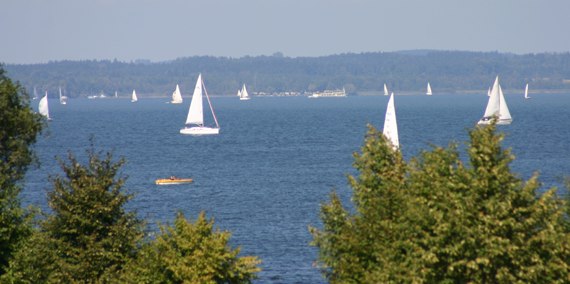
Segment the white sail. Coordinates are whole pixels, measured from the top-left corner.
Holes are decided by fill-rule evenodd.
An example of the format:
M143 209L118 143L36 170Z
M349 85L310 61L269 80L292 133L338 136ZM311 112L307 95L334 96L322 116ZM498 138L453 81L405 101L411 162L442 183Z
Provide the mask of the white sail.
M204 124L203 111L202 88L202 85L201 74L200 74L197 80L191 101L189 110L185 124L195 124L201 126Z
M63 95L62 94L61 88L59 88L59 96L60 104L65 105L67 104L67 97Z
M239 89L237 93L237 95L240 99L241 97L241 89Z
M219 134L219 125L216 117L211 103L208 95L206 91L200 74L198 77L194 91L192 97L187 118L185 123L186 127L180 130L180 134L201 135ZM215 122L216 126L215 128L209 127L204 127L203 102L202 97L204 92L205 93L211 112Z
M392 144L395 149L399 148L399 144L398 131L396 117L395 107L394 100L394 95L392 91L389 99L386 111L384 124L383 135L390 140Z
M31 99L35 100L39 98L38 97L37 91L35 86L33 89L33 98Z
M500 86L498 76L497 76L490 93L489 99L482 119L477 124L489 124L493 117L497 117L497 124L509 124L513 121Z
M525 87L524 97L525 99L529 99L530 97L528 96L528 92L529 84L527 83Z
M387 96L389 95L387 86L388 85L384 84L384 95Z
M183 100L179 87L179 86L177 83L175 90L172 95L172 99L171 103L174 104L180 104L184 101Z
M429 81L427 84L427 88L426 95L432 96L430 95L432 95L432 91Z
M509 121L509 124L511 120L512 122L512 119L508 106L507 106L501 86L499 84L499 121Z
M245 85L244 83L240 93L240 100L249 100L250 98Z
M51 120L49 113L48 99L48 95L46 90L45 96L39 101L38 110L40 114L44 116L49 120Z
M132 95L131 102L137 102L138 100L136 93L137 92L133 89Z

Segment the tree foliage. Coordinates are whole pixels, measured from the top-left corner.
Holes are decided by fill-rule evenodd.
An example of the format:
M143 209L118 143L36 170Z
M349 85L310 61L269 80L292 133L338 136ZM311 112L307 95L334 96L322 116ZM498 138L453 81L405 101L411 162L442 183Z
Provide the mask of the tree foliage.
M0 64L0 275L2 275L11 256L20 241L30 233L30 227L27 221L29 216L21 207L18 195L21 191L20 182L23 178L28 167L34 160L34 155L30 146L36 142L36 138L43 128L41 116L33 112L29 106L29 98L25 91L20 84L12 82L10 78L6 76L3 68Z
M138 258L125 269L123 278L133 283L250 283L260 270L257 266L260 262L256 257L248 256L238 257L239 249L231 249L228 244L230 233L213 230L213 220L208 221L202 211L194 223L188 222L182 213L178 213L173 226L167 226L161 227L162 234L155 240L146 245L141 251Z
M570 279L570 237L566 228L565 205L553 189L538 194L540 184L536 175L525 182L510 171L509 164L514 158L510 151L501 147L502 134L497 134L495 124L487 127L478 127L470 131L470 141L467 146L467 165L460 157L457 144L450 144L447 148L435 147L430 151L425 151L408 163L404 162L399 151L393 149L383 135L370 126L361 154L355 154L355 168L360 172L358 177L348 177L354 192L353 199L355 209L353 213L344 207L337 195L333 194L330 202L321 207L322 229L310 228L314 238L313 244L319 248L319 260L325 275L332 283L386 283L392 282L437 283L567 283Z
M133 197L123 192L122 188L126 178L116 176L124 161L114 162L110 153L104 157L90 149L88 165L82 165L73 154L69 154L68 162L59 162L66 177L58 176L52 179L54 189L48 193L48 203L53 212L48 218L40 223L40 228L11 261L9 275L19 281L32 283L47 282L83 283L106 282L115 278L130 258L135 256L142 237L142 222L136 217L134 212L125 212L124 205Z

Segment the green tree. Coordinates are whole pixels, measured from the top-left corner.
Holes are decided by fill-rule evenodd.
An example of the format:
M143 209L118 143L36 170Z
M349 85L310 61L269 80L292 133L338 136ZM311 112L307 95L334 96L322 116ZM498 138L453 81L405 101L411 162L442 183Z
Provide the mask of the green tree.
M34 156L30 146L36 142L36 137L41 131L43 126L41 116L33 112L29 106L29 97L24 90L18 83L14 83L5 74L4 68L0 64L0 276L4 273L8 262L21 240L28 236L31 228L28 222L30 216L21 207L19 196L21 189L20 182L23 178L28 167L34 160Z
M110 153L103 158L92 150L88 150L89 160L87 165L81 165L74 155L69 154L69 163L59 162L66 177L55 176L52 180L54 188L48 195L48 203L54 213L40 223L40 228L18 252L10 264L9 279L25 283L52 282L63 282L67 283L80 282L107 282L118 277L120 271L129 260L135 256L143 235L142 230L143 223L135 217L135 213L124 211L124 205L133 197L122 190L126 178L116 176L124 160L114 162Z
M231 234L227 232L213 231L214 220L208 221L202 211L194 223L188 222L182 213L178 213L173 226L167 226L161 227L162 234L158 236L156 240L146 245L141 251L138 258L129 265L124 271L123 280L133 283L250 283L260 270L257 265L261 262L256 257L248 256L238 257L239 249L231 249L228 244Z
M467 148L468 166L461 159L455 143L446 148L436 147L431 151L425 151L408 163L402 161L400 152L393 150L383 135L371 127L361 153L356 155L355 166L360 174L358 178L348 177L354 192L354 214L344 208L336 194L321 210L323 229L310 228L314 238L313 244L319 248L319 260L325 274L331 283L380 283L393 282L436 283L564 283L570 282L570 237L563 225L565 206L563 200L557 197L554 188L538 195L540 185L536 175L524 182L510 171L509 165L515 157L501 146L503 134L497 134L495 124L487 127L478 127L470 131L470 142Z

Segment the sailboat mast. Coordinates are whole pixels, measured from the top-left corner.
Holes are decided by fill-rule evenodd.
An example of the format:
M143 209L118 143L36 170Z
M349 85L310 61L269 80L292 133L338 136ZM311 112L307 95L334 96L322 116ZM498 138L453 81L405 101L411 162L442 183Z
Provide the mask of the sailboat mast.
M217 118L214 111L205 86L202 79L201 83L209 105L211 111L215 122L217 127L219 128L219 124L218 123Z

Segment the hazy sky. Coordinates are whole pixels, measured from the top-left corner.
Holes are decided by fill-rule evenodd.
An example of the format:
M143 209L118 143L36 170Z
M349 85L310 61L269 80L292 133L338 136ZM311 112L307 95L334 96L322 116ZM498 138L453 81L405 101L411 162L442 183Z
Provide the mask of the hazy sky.
M162 61L197 55L205 55L234 57L268 55L278 52L291 57L332 55L330 54L424 49L511 52L515 53L556 52L570 52L570 0L202 0L0 0L0 63L38 63L52 60L113 59L128 61L139 59Z

